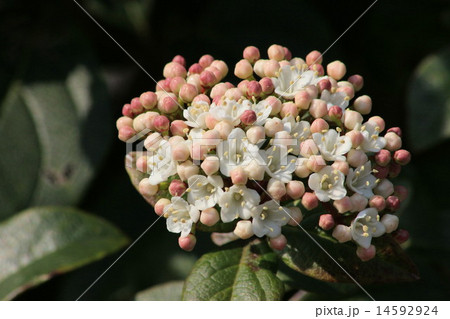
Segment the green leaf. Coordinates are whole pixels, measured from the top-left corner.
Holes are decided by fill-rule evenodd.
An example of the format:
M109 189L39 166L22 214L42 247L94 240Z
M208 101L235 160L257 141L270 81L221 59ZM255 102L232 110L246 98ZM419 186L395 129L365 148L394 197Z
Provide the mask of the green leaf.
M265 241L255 240L242 247L237 247L233 245L227 245L216 251L205 254L196 263L191 273L186 280L183 292L183 300L280 300L284 292L284 285L275 275L277 267L277 255L270 249Z
M135 298L138 301L181 301L182 292L184 283L184 281L173 281L155 286L142 291L138 292Z
M323 237L312 231L307 231L353 278L361 284L400 282L413 281L419 279L417 268L396 242L388 235L373 239L373 243L377 248L377 254L375 258L366 262L362 262L356 255L356 245L352 243L347 243L341 244L330 238ZM283 261L291 268L301 273L317 279L329 282L351 282L351 280L341 268L302 230L298 228L291 228L285 227L283 231L288 240L288 244L281 254Z
M422 61L416 70L408 91L408 122L409 128L407 132L411 141L411 147L418 152L429 148L437 144L450 137L450 49L447 49L427 57Z
M74 35L74 43L43 49L32 56L24 58L20 72L10 84L6 95L0 105L0 154L0 203L0 219L4 219L19 211L31 206L52 205L72 205L78 203L104 156L112 139L112 128L106 90L89 58L84 51L85 47L77 42Z
M0 299L10 299L19 293L29 288L47 280L58 274L63 273L91 262L117 250L125 245L129 241L120 231L106 221L73 208L65 207L39 207L26 210L0 224Z

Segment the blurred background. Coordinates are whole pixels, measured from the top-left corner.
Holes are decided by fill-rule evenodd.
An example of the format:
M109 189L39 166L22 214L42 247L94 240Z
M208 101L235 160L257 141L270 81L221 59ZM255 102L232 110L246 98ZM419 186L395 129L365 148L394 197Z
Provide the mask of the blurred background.
M143 92L155 89L155 83L72 0L56 1L31 1L2 0L0 6L0 287L8 279L1 269L7 254L15 251L2 228L2 223L26 208L48 205L74 206L99 217L132 242L157 218L151 208L134 189L124 169L125 145L116 138L115 119L120 116L122 105ZM403 129L404 148L413 151L413 162L404 168L396 183L410 187L409 202L402 207L400 227L410 230L408 253L420 269L421 280L413 283L364 287L378 300L448 300L450 279L450 209L448 203L450 172L448 164L450 139L450 3L444 0L400 1L378 1L324 56L324 64L339 59L347 65L348 74L364 75L365 85L360 93L370 95L374 103L372 114L383 116L388 127L398 126ZM274 43L288 47L295 56L303 57L314 48L323 53L374 1L315 1L311 0L245 1L228 1L80 0L79 4L157 80L161 79L163 66L179 53L191 64L207 53L227 62L231 71L242 55L242 50L249 45L258 46L265 57L267 48ZM194 252L186 253L177 247L177 235L167 232L162 219L83 296L83 300L132 300L139 291L163 282L185 278L197 258L212 247L207 237L201 238ZM75 300L119 255L122 250L114 249L115 253L52 279L17 296L17 300ZM314 294L310 298L327 299L363 298L358 289L340 294Z

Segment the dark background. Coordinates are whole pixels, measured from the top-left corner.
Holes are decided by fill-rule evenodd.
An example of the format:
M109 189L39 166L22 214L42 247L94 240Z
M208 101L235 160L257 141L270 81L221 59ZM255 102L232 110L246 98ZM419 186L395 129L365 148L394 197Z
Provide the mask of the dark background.
M146 71L158 80L162 77L163 66L177 54L183 55L189 64L195 63L201 55L208 53L227 62L231 72L247 44L259 47L264 57L270 44L275 43L288 47L295 56L303 57L314 48L323 52L365 11L372 1L284 1L150 1L88 0L79 2ZM132 187L123 166L126 145L115 138L115 119L119 117L122 105L144 91L153 90L156 84L71 0L55 1L1 1L0 6L0 97L4 97L9 83L21 68L23 57L42 57L53 62L40 69L37 76L43 79L57 78L64 72L63 61L88 59L100 72L108 88L110 116L103 119L111 128L104 142L109 148L95 179L86 191L79 207L109 220L121 229L132 239L137 238L156 218L151 209ZM409 138L408 130L421 130L410 126L407 96L414 71L423 58L450 45L450 3L446 1L386 1L380 0L324 54L324 64L338 59L347 64L348 75L357 73L364 76L365 86L361 93L370 95L374 102L373 113L385 118L387 127L401 126L405 133L404 148L414 148L414 141ZM449 212L446 196L449 189L447 180L440 173L449 173L444 154L450 145L445 141L430 149L413 153L413 162L401 177L411 188L412 203L402 211L401 226L410 230L412 238L408 252L419 267L423 278L419 282L399 285L365 287L378 299L448 299L450 278L448 236ZM177 247L177 235L166 232L164 221L160 221L84 296L83 300L132 300L136 292L158 283L185 277L196 258L211 247L205 235L192 254L183 252ZM18 300L74 300L117 258L117 254L54 279L19 296Z

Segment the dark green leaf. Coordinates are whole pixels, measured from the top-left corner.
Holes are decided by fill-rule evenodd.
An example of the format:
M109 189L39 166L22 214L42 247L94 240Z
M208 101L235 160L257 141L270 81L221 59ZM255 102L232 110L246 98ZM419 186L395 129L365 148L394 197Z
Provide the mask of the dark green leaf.
M26 210L0 224L0 299L10 299L19 293L48 279L55 275L60 274L98 259L123 247L129 241L120 231L107 222L101 219L72 208L64 207L40 207Z
M372 241L377 248L377 254L375 258L366 262L362 262L356 255L356 245L352 243L341 244L330 238L323 237L312 231L308 232L353 278L361 284L378 283L400 282L417 280L419 278L417 268L395 241L388 235L383 236ZM345 273L303 230L285 227L284 233L288 240L288 245L282 253L282 260L291 268L301 273L323 281L334 282L350 282L351 280Z
M450 50L448 49L435 54L431 55L424 59L418 67L409 88L408 95L408 106L409 110L408 119L409 129L407 131L412 142L411 147L418 151L427 149L437 144L450 136Z
M255 240L242 247L237 247L233 245L227 245L216 251L205 254L198 260L186 281L183 292L183 300L281 300L284 290L284 285L275 275L277 267L277 256L268 246L266 242L259 240Z
M138 292L135 299L138 301L181 301L181 297L184 283L183 281L173 281L169 282L155 286L140 292Z

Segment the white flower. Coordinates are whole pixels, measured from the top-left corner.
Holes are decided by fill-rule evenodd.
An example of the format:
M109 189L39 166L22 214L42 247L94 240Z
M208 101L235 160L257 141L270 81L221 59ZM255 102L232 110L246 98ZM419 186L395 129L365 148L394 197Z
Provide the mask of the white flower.
M249 219L251 216L251 211L255 206L259 204L260 198L259 194L255 190L239 185L234 185L221 195L218 203L221 208L220 212L222 221L226 223L230 222L239 217L242 219Z
M362 247L366 249L370 247L372 237L378 237L384 234L386 229L384 225L380 222L380 218L376 209L374 208L367 208L359 213L351 225L352 238L356 242Z
M292 180L292 174L295 170L296 166L296 157L292 155L288 155L288 151L286 147L282 145L275 145L265 150L266 166L266 171L268 175L285 183L286 183Z
M256 236L261 237L265 235L272 238L279 236L281 233L281 227L287 224L290 217L288 213L288 209L280 206L279 202L274 200L270 200L254 208L252 212L252 227L254 232Z
M170 232L177 233L181 233L181 237L185 237L189 235L192 227L192 224L198 221L200 213L198 209L194 206L190 204L180 197L172 197L171 204L166 205L164 208L164 215L167 219L166 222L167 228Z
M305 87L309 85L313 85L317 84L320 80L328 77L318 77L316 72L311 70L307 70L307 64L300 66L284 66L280 68L279 73L277 77L272 79L275 89L275 93L280 96L290 100L294 99L296 93Z
M264 125L268 118L272 110L272 106L265 100L262 100L256 104L254 103L252 104L251 109L252 110L256 113L257 117L257 119L255 123L252 124L255 125L264 126Z
M194 204L197 209L202 210L215 206L218 202L223 193L222 186L223 188L223 181L221 177L216 175L208 176L208 177L200 175L192 175L188 180L189 189L187 197L189 203Z
M344 174L338 170L335 169L330 166L323 167L318 173L314 173L309 176L308 184L311 189L314 190L315 194L319 200L323 202L327 202L331 199L333 200L337 200L341 199L345 196L347 192L343 184L344 182Z
M334 129L330 129L324 134L319 133L315 133L312 135L314 141L318 147L323 158L328 161L344 161L347 159L343 155L350 151L352 144L351 139L347 136L340 136L338 132Z
M328 111L334 105L338 106L342 109L343 113L347 107L348 107L350 98L347 96L345 92L341 92L331 93L331 92L327 90L323 90L320 99L325 101L327 104Z
M386 141L384 137L379 137L380 129L375 122L371 122L369 121L361 126L361 132L364 138L360 148L366 152L378 152L386 146Z
M166 180L171 176L177 173L177 163L172 156L170 143L166 141L163 141L147 160L147 164L148 168L151 172L149 178L149 183L152 185L157 185Z
M229 99L227 98L223 100L222 99L219 105L212 103L210 107L210 114L218 121L225 120L231 122L235 126L240 125L240 117L244 111L251 109L251 105L252 103L248 100L242 100L236 101L233 99Z
M209 111L209 104L203 101L197 101L199 102L194 102L193 104L183 111L183 115L186 120L185 123L190 126L196 128L201 128L206 129L207 127L205 122L205 118Z
M292 115L284 117L282 121L284 126L284 130L288 132L292 137L292 138L297 140L296 145L292 145L292 153L295 155L299 155L300 149L300 144L311 136L310 123L306 121L296 121ZM275 139L277 136L275 134Z
M376 185L377 178L371 174L371 162L367 161L365 164L358 167L355 170L351 168L349 170L346 181L346 185L353 191L362 195L369 199L374 196L373 189Z
M244 131L239 128L235 128L230 133L227 140L221 142L217 147L217 154L220 160L220 170L223 175L230 176L230 171L239 166L247 166L252 160L256 160L259 164L263 165L264 163L261 158L258 146L250 143L249 142Z

